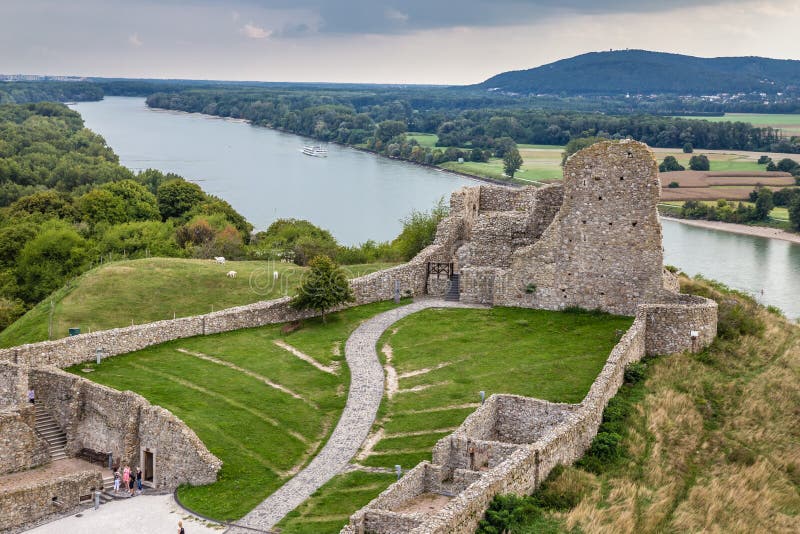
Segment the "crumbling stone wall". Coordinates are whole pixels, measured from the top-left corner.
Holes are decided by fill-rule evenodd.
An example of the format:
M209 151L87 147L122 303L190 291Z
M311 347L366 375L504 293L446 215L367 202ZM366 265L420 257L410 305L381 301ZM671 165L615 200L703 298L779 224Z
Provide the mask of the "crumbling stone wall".
M118 391L53 368L35 368L30 371L30 381L35 387L41 401L67 436L66 451L72 456L84 448L100 453L111 454L123 465L140 466L140 451L145 447L156 454L156 478L153 483L159 488L172 489L183 483L198 485L214 482L222 462L211 454L192 430L167 410L149 404L144 398L129 391Z
M22 526L52 515L62 513L79 505L81 497L90 496L93 489L102 487L102 477L98 471L83 471L57 477L47 482L38 481L29 485L15 485L12 490L0 487L0 531Z
M11 365L0 360L0 410L8 408L13 408L20 404L27 402L27 392L28 388L27 373L21 368L15 365Z
M0 475L28 469L47 463L50 459L47 443L35 433L35 407L21 404L16 407L0 411Z
M562 404L511 395L493 395L452 434L441 439L433 449L433 464L423 462L366 506L351 516L349 524L342 529L342 534L355 534L368 531L371 526L382 534L397 534L409 532L413 534L462 534L473 533L493 497L501 493L528 494L538 486L556 465L572 463L583 455L590 445L600 425L604 408L622 385L625 367L645 356L647 311L642 307L631 327L612 350L603 368L580 404ZM417 515L396 512L404 502L426 491L435 492L437 488L426 484L425 472L452 473L458 471L464 472L468 465L473 476L461 478L464 482L453 499L442 509L424 516L423 521L410 529L420 519ZM500 461L474 464L474 452L477 448L497 455Z
M566 164L564 174L564 200L559 212L538 241L531 245L515 251L511 266L495 289L495 303L549 309L562 309L569 306L578 306L589 309L599 308L613 313L633 315L638 304L657 301L663 293L663 257L661 241L661 228L656 207L661 194L655 158L644 144L631 141L617 142L600 142L575 154ZM526 288L535 287L535 292L526 292Z

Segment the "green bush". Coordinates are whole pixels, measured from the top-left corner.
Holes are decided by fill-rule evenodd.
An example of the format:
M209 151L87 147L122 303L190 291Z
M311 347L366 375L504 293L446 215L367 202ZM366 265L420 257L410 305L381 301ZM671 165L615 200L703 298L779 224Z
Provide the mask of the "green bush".
M641 381L646 377L646 373L647 365L642 362L635 362L629 364L626 368L624 372L624 381L629 384L635 384Z

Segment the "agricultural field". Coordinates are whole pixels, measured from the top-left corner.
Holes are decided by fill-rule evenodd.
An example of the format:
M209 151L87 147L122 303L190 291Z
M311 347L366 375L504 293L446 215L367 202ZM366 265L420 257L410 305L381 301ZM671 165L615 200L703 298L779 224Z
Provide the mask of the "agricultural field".
M345 404L350 373L344 362L343 349L345 341L362 320L396 306L392 301L353 308L329 315L325 325L318 318L305 321L300 329L287 334L277 325L173 341L130 354L106 359L100 365L80 364L67 370L115 389L134 391L150 401L171 411L193 429L209 450L224 462L218 481L212 485L179 488L178 495L182 503L200 513L216 519L228 520L240 518L307 464L320 449L334 427ZM319 366L309 364L275 342L287 344L317 361ZM278 389L265 383L265 379L284 388Z
M787 187L793 187L797 181L789 173L773 172L720 171L686 171L660 173L659 177L662 185L662 200L715 200L719 199L734 200L747 200L751 191L758 186L764 186L775 190ZM679 187L668 187L673 182L677 183Z
M706 120L710 122L740 122L749 123L757 127L769 127L781 129L784 135L789 136L800 135L800 114L767 114L745 113L727 113L723 116L709 117L683 116L677 117L685 119L695 119Z
M67 336L69 328L80 328L82 333L205 313L216 310L281 297L294 292L305 269L294 264L268 261L230 261L220 265L211 260L202 260L171 258L150 258L109 263L88 271L43 301L6 329L0 333L0 346L5 347L46 340L52 316L52 340ZM376 264L342 266L351 278L386 268L390 264ZM226 273L232 270L237 272L236 278L227 278ZM273 271L280 273L277 282L273 281Z

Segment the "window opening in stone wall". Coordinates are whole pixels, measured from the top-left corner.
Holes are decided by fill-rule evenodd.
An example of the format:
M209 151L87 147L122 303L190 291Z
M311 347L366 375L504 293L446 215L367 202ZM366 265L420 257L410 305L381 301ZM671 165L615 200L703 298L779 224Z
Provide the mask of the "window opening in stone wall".
M632 224L633 228L634 227L637 225L637 221L633 221Z
M598 200L602 200L604 198L602 196L598 196Z
M623 181L624 179L623 175L622 177L621 175L619 178L620 181Z

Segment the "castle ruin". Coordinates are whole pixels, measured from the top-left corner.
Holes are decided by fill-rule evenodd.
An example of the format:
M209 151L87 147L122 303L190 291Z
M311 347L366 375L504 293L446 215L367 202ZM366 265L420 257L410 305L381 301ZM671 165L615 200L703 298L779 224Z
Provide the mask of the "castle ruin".
M701 350L716 337L717 305L711 300L679 293L676 276L664 269L660 224L656 207L660 194L655 158L646 146L635 141L600 142L575 154L566 164L563 184L517 188L483 185L464 188L452 193L450 215L440 222L434 242L408 263L351 280L356 305L392 299L397 289L406 294L444 296L473 303L559 310L574 306L636 317L631 328L622 336L582 403L571 405L507 395L494 395L453 433L436 443L432 462L423 462L351 518L343 533L472 533L493 496L505 492L528 493L537 487L555 465L575 461L587 449L598 429L605 405L621 385L625 366L647 355ZM80 335L0 350L0 477L52 463L52 447L37 431L38 422L50 419L60 433L66 456L106 455L146 467L148 454L156 454L152 485L170 490L182 483L204 484L214 481L221 464L180 419L133 393L116 391L57 369L92 360L100 348L108 358L171 340L297 320L315 314L291 309L288 297L206 314ZM78 505L87 492L104 484L98 473L86 471L49 483L0 489L0 529L16 527ZM449 501L432 514L403 512L408 502L428 493L448 496ZM39 411L26 404L24 393L31 383L40 394ZM66 497L61 505L50 498L55 492Z

